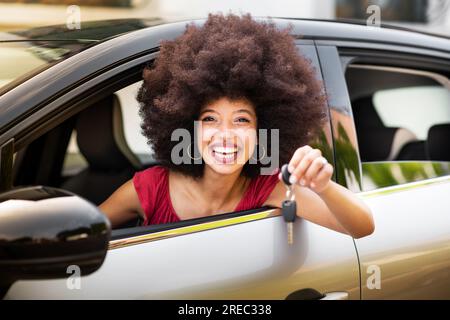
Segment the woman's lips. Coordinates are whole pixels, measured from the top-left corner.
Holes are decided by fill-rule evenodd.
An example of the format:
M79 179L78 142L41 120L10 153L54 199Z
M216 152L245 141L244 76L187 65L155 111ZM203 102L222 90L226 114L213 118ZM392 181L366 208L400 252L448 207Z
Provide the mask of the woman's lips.
M237 159L240 148L234 147L230 147L216 146L211 149L211 153L212 157L216 160L217 163L224 164L234 163Z

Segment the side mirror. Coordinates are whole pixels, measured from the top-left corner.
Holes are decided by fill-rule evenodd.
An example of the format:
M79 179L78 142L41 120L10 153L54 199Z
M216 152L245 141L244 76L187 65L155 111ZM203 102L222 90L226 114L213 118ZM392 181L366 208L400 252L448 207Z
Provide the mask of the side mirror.
M68 277L68 266L75 265L79 267L82 275L87 275L99 269L103 262L107 252L111 231L110 223L106 216L101 213L95 205L65 190L40 186L14 189L0 195L0 298L5 295L10 286L16 281L22 279L47 279Z

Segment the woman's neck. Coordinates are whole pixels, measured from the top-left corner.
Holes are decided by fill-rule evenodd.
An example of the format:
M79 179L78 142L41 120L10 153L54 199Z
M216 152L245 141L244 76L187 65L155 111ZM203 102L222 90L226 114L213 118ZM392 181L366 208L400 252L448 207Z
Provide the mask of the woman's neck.
M207 166L205 166L203 177L196 180L191 180L192 191L197 195L201 195L201 198L207 203L211 210L216 211L222 208L227 207L227 203L236 199L241 199L248 185L248 179L240 174L242 170L226 175L220 174L214 171Z

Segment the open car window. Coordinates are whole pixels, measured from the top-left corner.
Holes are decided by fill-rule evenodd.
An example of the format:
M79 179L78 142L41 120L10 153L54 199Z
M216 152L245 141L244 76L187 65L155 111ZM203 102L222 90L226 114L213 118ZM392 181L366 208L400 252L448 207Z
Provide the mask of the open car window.
M115 92L114 94L117 98L120 108L122 117L124 138L128 147L139 160L143 167L151 166L155 164L152 148L147 144L147 140L141 133L140 127L141 119L139 115L139 106L136 97L138 89L142 84L142 80ZM68 177L80 172L88 167L88 162L80 151L77 141L77 133L75 128L72 133L65 157L62 176Z
M417 140L426 140L430 128L434 125L444 123L450 123L450 93L449 89L441 85L437 84L428 86L415 86L404 88L398 88L376 91L373 96L373 105L385 127L404 128L411 132Z
M141 76L140 72L132 84L129 79L123 86L115 85L115 92L104 92L97 90L95 96L90 96L89 105L83 105L83 109L55 127L48 126L49 130L21 149L16 152L15 163L14 186L33 185L42 185L60 188L74 193L88 200L95 205L99 205L124 183L133 177L134 173L157 164L153 157L151 148L142 134L140 126L139 106L136 100L136 95L141 83ZM228 219L234 215L241 216L247 216L252 215L254 211L233 212L180 222L182 225L187 224L191 225L202 224L208 219L217 220ZM315 47L310 44L303 46L299 46L300 52L311 60L316 69L317 77L321 76L319 63L317 59ZM162 228L179 228L177 223L166 226L137 227L145 233L153 232ZM128 232L135 233L138 221L131 222L118 228L129 231L120 232L124 237ZM266 212L259 216L255 216L257 220L271 215L267 213L267 208L259 208L254 212ZM329 124L326 128L326 134L323 138L323 143L331 143ZM233 224L243 222L239 219L231 221ZM115 127L118 123L120 117L120 131ZM118 135L121 142L117 143ZM120 161L116 161L119 156Z
M350 65L346 72L346 77L352 104L352 109L356 128L364 182L364 190L368 190L438 177L450 174L450 154L444 150L450 150L450 92L448 86L448 79L440 74L409 69L364 65Z

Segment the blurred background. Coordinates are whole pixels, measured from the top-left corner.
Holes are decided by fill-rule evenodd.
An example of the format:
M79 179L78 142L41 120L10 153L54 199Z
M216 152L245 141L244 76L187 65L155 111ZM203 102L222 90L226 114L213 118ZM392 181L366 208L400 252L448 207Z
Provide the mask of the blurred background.
M55 24L65 24L68 16L68 6L75 5L80 6L81 22L108 19L137 18L151 18L155 17L167 20L179 20L205 17L209 12L238 13L244 13L249 12L255 16L290 17L328 19L360 19L364 21L371 15L365 11L371 5L376 5L380 7L381 23L399 25L443 35L450 35L450 0L283 0L225 0L90 0L0 0L0 31L6 31Z

